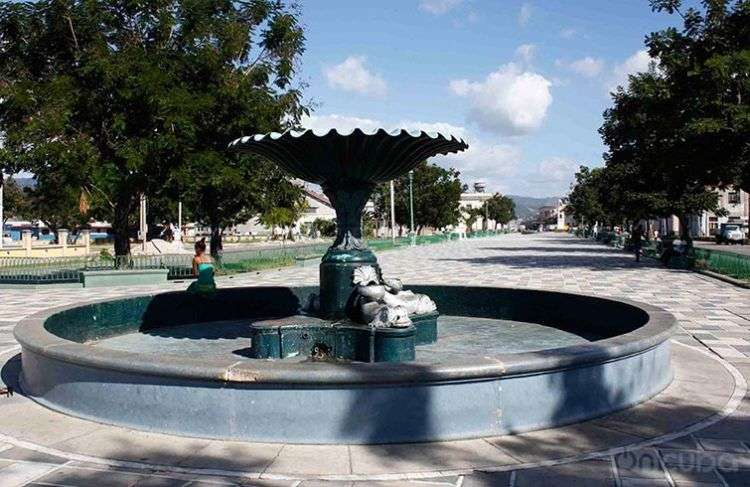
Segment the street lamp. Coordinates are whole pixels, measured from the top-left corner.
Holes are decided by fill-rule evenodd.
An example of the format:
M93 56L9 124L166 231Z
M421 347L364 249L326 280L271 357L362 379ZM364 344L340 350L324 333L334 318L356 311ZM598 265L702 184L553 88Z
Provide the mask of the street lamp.
M409 192L410 214L410 224L411 242L413 246L415 243L414 214L413 201L413 181L414 171L410 170L408 174L409 176Z
M0 171L0 249L3 249L4 227L4 183L4 176Z
M394 188L394 183L392 179L390 182L390 210L391 216L391 232L392 240L394 243L396 238L395 217L395 211Z

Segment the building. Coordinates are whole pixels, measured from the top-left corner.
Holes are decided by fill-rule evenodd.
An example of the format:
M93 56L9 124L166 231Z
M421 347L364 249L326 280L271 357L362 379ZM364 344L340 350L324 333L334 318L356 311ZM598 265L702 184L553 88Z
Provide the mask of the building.
M698 217L691 218L691 234L702 237L715 235L719 229L722 223L731 223L741 225L747 237L748 234L748 227L750 223L750 194L739 189L731 188L733 189L724 190L719 192L719 205L727 214L723 216L719 216L712 212L704 212Z
M482 208L485 202L494 196L486 191L486 184L482 181L478 181L473 184L473 191L462 193L459 202L459 208L464 209L464 208L477 209ZM484 223L485 218L481 216L473 223L471 230L480 230L485 228ZM457 229L463 233L469 230L462 220L457 226ZM486 229L493 229L495 224L494 220L488 218ZM462 211L462 215L465 216L465 212Z
M336 214L334 209L327 197L322 193L314 189L307 185L303 185L303 192L305 199L305 208L302 214L295 224L293 229L297 232L301 230L302 225L311 223L317 219L321 219L330 221L336 219ZM270 235L272 230L261 224L256 217L242 224L236 226L232 229L231 233L242 235Z
M555 230L566 231L572 226L576 224L575 219L573 215L568 213L566 210L568 202L567 198L559 198L556 213L556 217L557 221Z
M724 215L720 216L713 212L704 211L699 215L694 215L689 218L690 235L694 238L714 237L722 223L740 224L747 238L750 221L750 194L739 189L732 188L719 191L719 207ZM667 235L671 233L680 235L680 226L679 219L675 216L671 216L648 222L648 229L652 235L656 232L660 235Z

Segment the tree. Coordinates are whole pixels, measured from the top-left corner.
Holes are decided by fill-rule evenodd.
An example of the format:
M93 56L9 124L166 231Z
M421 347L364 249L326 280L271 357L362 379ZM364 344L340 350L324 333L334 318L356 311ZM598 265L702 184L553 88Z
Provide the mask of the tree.
M473 227L479 217L484 217L485 213L483 208L474 208L467 206L460 209L461 214L461 218L466 226L468 233L473 233L474 231Z
M40 174L35 177L36 183L33 187L25 189L26 204L25 213L28 219L34 218L42 221L55 236L54 241L58 244L58 230L63 229L74 229L88 220L89 202L81 188L55 177L51 174Z
M0 174L0 185L4 187L3 202L3 220L0 224L0 229L4 228L4 224L11 218L22 218L28 215L28 200L22 188L16 183L14 179L10 177L6 179Z
M578 171L575 175L575 181L568 196L568 200L566 210L573 215L580 224L585 226L590 229L596 222L603 222L607 219L600 195L602 184L604 168L596 168L590 169L586 166L581 165Z
M191 159L191 163L185 165L176 178L173 187L180 188L184 205L189 208L194 219L211 229L210 249L213 256L218 256L223 247L222 234L225 229L248 220L262 214L267 216L262 222L268 221L268 213L272 212L270 219L274 221L274 226L279 221L287 224L288 218L280 218L282 213L292 219L292 224L299 216L300 212L298 208L303 199L302 190L298 185L293 184L281 170L271 163L252 155L221 154L217 149L216 153L208 151L203 155L216 158L216 161ZM273 212L278 208L287 211Z
M495 193L492 197L485 202L483 206L483 211L486 216L495 221L495 229L497 229L497 224L506 225L512 220L516 218L515 211L515 203L511 198Z
M300 103L300 90L291 84L297 61L304 48L304 37L296 9L276 0L231 1L153 0L43 0L36 2L5 2L0 8L0 124L5 132L5 145L0 155L0 166L12 161L38 175L52 170L81 177L80 187L100 198L113 226L116 255L129 253L129 235L141 194L159 194L182 165L203 167L205 177L227 160L226 144L238 135L275 130L286 124L294 125L306 110Z
M610 214L616 214L619 209L624 217L638 218L654 215L662 216L677 215L681 224L681 237L689 243L691 240L688 223L689 216L705 210L716 210L718 205L718 194L710 187L717 182L712 173L706 171L706 165L694 163L691 154L693 149L685 147L680 128L683 124L684 106L683 100L672 97L669 81L653 68L649 72L630 77L627 89L620 88L613 96L614 106L604 112L604 123L599 131L608 150L604 155L609 183L607 190L612 194L617 194L626 204L614 209L610 206Z
M684 24L682 29L669 28L649 35L646 42L650 55L659 60L659 68L669 94L679 113L671 127L680 144L675 144L676 157L693 171L702 173L704 182L713 186L724 187L735 183L750 191L750 1L703 0L703 12L695 8L684 9L681 0L650 0L652 10L681 15Z
M413 171L413 198L415 231L420 234L425 227L431 227L437 229L456 224L459 220L459 204L461 193L465 189L459 178L459 172L454 169L445 169L425 161L418 165ZM395 208L395 219L397 224L406 227L410 225L409 188L409 178L408 174L394 180ZM375 215L379 220L381 216L390 215L390 192L389 183L378 185L372 196L375 207Z

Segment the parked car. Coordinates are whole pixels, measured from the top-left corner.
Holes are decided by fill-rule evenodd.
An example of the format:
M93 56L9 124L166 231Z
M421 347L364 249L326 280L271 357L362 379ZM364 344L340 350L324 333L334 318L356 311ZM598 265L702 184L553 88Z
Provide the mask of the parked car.
M725 224L721 224L720 228L716 235L716 243L720 244L724 243L729 244L744 244L744 233L740 225L734 224Z

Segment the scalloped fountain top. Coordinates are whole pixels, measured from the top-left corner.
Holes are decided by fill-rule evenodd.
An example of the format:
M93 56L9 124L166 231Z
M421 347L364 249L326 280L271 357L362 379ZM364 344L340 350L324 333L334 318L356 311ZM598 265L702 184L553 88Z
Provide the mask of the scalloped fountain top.
M241 137L231 142L228 148L239 151L256 153L271 160L296 177L314 183L325 185L336 185L356 183L381 183L398 177L406 173L424 160L435 155L460 152L468 148L466 142L451 135L446 136L440 133L399 129L388 131L382 128L369 131L356 128L346 134L333 129L323 132L311 130L277 132Z

